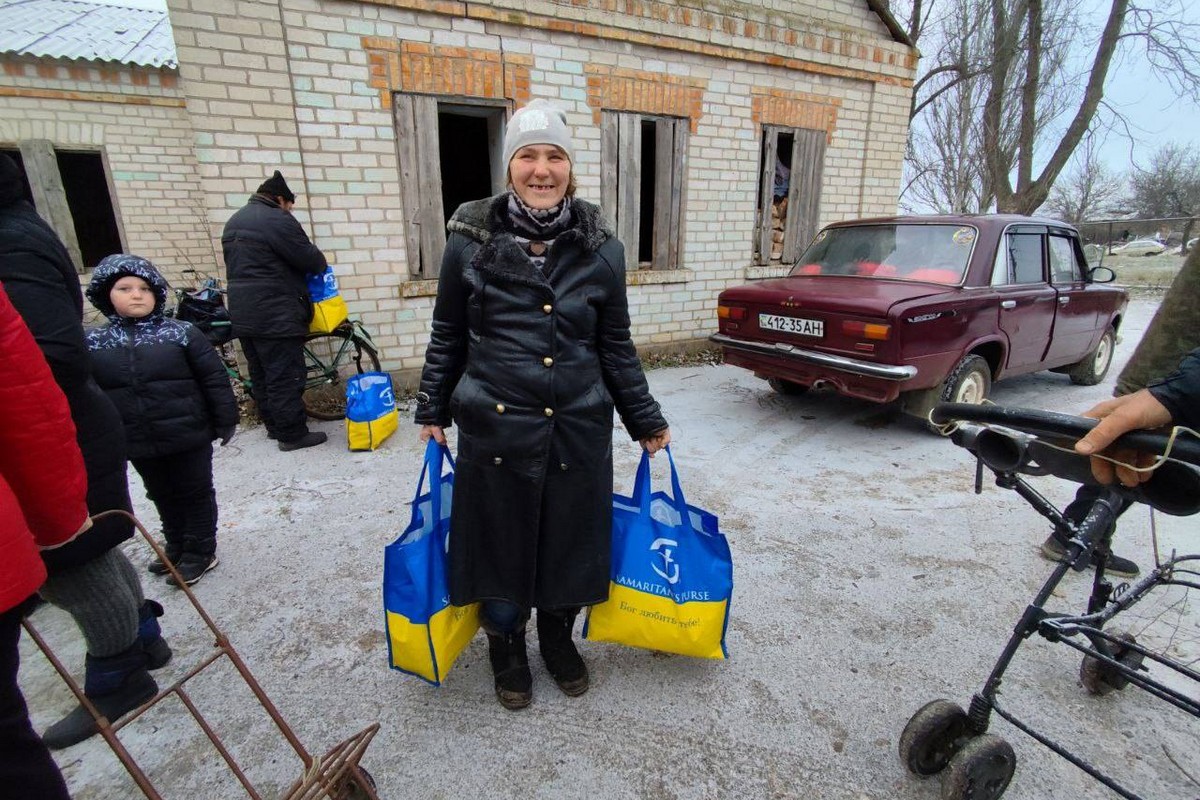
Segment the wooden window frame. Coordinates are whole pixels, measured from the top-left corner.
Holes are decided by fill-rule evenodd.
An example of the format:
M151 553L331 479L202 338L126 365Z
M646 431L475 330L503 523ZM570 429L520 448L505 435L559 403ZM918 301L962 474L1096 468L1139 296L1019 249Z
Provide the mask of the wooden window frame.
M616 110L601 110L601 208L615 226L617 236L625 246L627 270L680 270L684 245L683 199L686 195L687 153L690 131L690 119ZM640 238L643 122L653 122L655 127L654 206L652 257L651 262L639 262Z
M15 147L19 150L35 207L39 214L51 227L62 241L77 272L83 275L86 271L73 215L70 208L58 162L58 152L86 153L99 155L117 234L124 252L126 248L126 240L107 154L104 148L88 147L59 147L49 140L21 140Z
M753 260L756 265L768 265L772 263L772 211L775 165L781 133L792 135L791 171L787 199L788 214L785 222L783 248L779 263L790 265L795 263L818 231L827 132L820 130L765 124L762 127L762 154L757 223L753 243Z
M493 193L500 193L506 186L506 165L498 163L502 160L504 128L512 115L509 101L470 97L396 92L391 95L396 139L408 274L411 280L437 280L447 239L445 213L442 200L442 178L439 147L438 112L489 117L489 152L491 156Z

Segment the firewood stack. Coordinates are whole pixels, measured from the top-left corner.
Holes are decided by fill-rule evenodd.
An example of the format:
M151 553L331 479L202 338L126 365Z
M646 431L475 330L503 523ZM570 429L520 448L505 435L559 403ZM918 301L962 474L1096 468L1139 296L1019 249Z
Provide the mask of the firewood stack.
M784 240L784 232L788 202L787 196L773 202L771 211L772 221L772 235L771 260L776 261L781 260Z

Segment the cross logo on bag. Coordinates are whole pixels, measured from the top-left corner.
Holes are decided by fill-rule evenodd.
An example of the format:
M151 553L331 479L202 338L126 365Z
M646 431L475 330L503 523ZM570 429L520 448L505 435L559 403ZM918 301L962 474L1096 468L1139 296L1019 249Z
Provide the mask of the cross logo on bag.
M663 570L655 563L650 564L656 574L665 579L668 583L673 585L678 582L680 575L680 566L672 557L673 548L679 546L677 541L665 538L656 538L649 547L651 552L655 552L662 558Z

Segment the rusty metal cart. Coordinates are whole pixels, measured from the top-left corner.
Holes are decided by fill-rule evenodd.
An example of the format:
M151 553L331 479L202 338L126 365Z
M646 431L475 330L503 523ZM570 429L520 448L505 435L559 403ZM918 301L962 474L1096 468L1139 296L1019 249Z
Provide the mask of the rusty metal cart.
M44 638L27 619L22 626L81 703L97 721L100 733L148 800L163 800L161 796L117 736L119 731L165 699L175 697L184 705L250 797L257 800L262 798L217 733L189 695L187 683L215 664L227 660L238 673L297 756L303 767L302 774L282 796L281 800L378 800L373 779L358 763L379 728L375 723L344 740L319 757L309 753L293 732L230 642L179 575L162 550L136 518L122 511L109 511L95 516L96 520L113 515L127 515L156 554L169 568L171 574L214 637L214 649L181 677L138 708L114 723L103 717L85 695L80 685L57 657Z

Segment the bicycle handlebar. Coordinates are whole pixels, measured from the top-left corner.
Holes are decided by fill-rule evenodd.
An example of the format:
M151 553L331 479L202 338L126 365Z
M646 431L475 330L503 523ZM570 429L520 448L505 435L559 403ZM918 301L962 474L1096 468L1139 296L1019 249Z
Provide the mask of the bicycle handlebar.
M956 403L942 403L935 407L931 415L932 421L939 424L960 420L998 425L1032 435L1073 444L1097 425L1099 420L1035 409ZM1162 455L1166 452L1169 439L1167 434L1145 431L1134 431L1120 436L1111 446L1132 449L1155 455ZM1170 457L1200 467L1200 440L1178 436L1171 447Z

